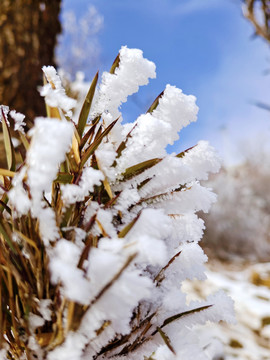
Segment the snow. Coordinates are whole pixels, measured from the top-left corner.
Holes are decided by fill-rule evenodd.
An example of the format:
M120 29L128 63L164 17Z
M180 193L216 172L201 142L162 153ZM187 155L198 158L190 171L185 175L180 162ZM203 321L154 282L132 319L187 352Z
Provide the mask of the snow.
M225 360L232 360L236 358L242 360L269 359L270 349L269 342L270 338L269 331L269 326L262 320L270 317L270 309L269 307L270 295L269 287L254 284L252 280L255 273L263 277L266 274L270 275L270 268L269 263L263 263L254 265L250 264L232 263L223 264L213 260L206 272L207 280L203 282L184 282L183 289L188 295L188 299L203 298L217 289L223 289L235 301L235 310L237 323L233 325L228 325L224 323L207 325L207 331L204 329L197 329L199 335L203 342L212 347L212 357L217 356L220 352L220 345L223 348L222 355ZM234 346L232 341L239 344L239 347ZM223 306L219 311L224 312ZM216 345L213 339L218 342Z
M2 120L3 116L2 111L4 114L5 118L7 122L7 125L10 126L10 124L8 120L9 107L5 105L0 105L0 120L2 123L3 119Z
M69 117L73 115L71 111L76 105L76 100L71 98L67 96L63 87L62 86L61 80L54 67L52 66L44 66L42 69L47 79L48 83L43 86L40 90L40 94L45 97L45 100L48 105L52 107L57 107L63 110Z
M70 149L73 133L73 124L67 121L50 118L44 118L40 117L35 119L35 126L30 130L29 134L32 138L31 145L27 155L26 161L28 168L28 183L35 201L40 202L43 191L50 191L52 181L56 178L58 171L58 167L61 162L65 160L65 153Z
M124 46L119 50L120 60L119 68L117 67L114 74L105 71L102 76L102 82L99 89L98 97L96 100L96 104L94 107L93 114L98 115L107 112L111 114L113 120L115 120L120 114L118 110L122 103L127 102L127 97L135 93L139 90L139 86L147 85L149 81L148 79L156 76L154 63L144 58L141 50L135 49L129 49Z
M18 131L22 133L23 134L25 133L24 128L24 127L26 124L24 121L25 117L26 116L22 114L17 112L14 110L13 110L9 112L9 115L14 119L15 123L14 127L14 131Z
M172 144L179 138L178 133L183 127L188 125L189 123L197 120L198 107L195 103L196 98L190 95L188 96L183 94L182 90L178 89L174 86L167 85L156 109L151 113L149 113L139 116L135 123L134 130L132 131L132 135L128 140L126 147L118 161L118 165L119 171L123 170L127 167L146 160L151 159L155 154L155 157L162 157L166 155L166 147L168 144Z
M50 270L52 275L51 280L53 284L61 283L63 287L63 295L69 299L76 302L83 304L88 304L90 297L90 286L89 281L85 278L83 270L77 268L77 264L79 260L80 254L80 248L76 245L64 239L60 239L57 243L51 254L50 259Z
M155 64L143 57L143 52L138 49L130 49L124 46L119 50L120 61L119 66L115 69L115 73L104 72L102 76L102 81L99 87L99 89L94 99L94 105L89 116L93 118L101 114L106 127L113 121L120 117L120 120L113 129L110 134L115 144L119 144L122 139L121 135L122 129L120 125L121 121L121 113L119 110L122 104L126 102L128 97L138 91L140 86L147 85L149 81L149 78L156 78Z
M66 205L73 204L79 201L83 201L86 196L93 190L94 185L99 185L104 178L104 176L102 172L89 167L90 168L85 168L82 174L78 185L72 184L67 184L61 186L62 197L63 201Z

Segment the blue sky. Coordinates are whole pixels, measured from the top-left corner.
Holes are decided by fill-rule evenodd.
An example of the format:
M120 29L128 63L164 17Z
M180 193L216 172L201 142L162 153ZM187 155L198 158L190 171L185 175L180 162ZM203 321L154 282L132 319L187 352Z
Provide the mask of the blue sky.
M246 143L259 144L270 136L270 113L255 106L254 101L270 103L268 93L270 86L270 77L263 74L270 66L270 53L267 44L258 38L252 40L253 28L241 15L241 0L90 0L63 0L62 13L72 10L80 19L84 16L89 6L95 6L97 13L103 20L103 24L95 34L90 34L87 42L95 44L89 51L89 65L83 67L87 77L91 78L98 68L102 71L109 69L119 49L123 45L142 49L145 57L155 62L157 69L157 78L128 101L123 107L124 118L128 121L133 121L140 113L144 112L158 94L163 90L167 83L178 86L187 94L195 94L200 110L197 123L190 125L180 133L180 141L172 149L176 151L189 147L201 139L209 140L218 150L226 162L233 162L239 159Z

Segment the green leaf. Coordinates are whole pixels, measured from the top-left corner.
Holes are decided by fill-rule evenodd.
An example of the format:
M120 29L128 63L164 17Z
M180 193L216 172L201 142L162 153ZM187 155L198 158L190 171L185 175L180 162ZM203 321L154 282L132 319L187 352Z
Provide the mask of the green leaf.
M162 159L160 158L156 158L148 160L132 166L126 169L124 173L122 174L123 176L123 180L127 180L132 178L138 175L148 169L159 163Z
M87 120L91 106L95 91L98 79L98 72L97 72L92 82L87 95L86 97L80 113L77 128L78 133L80 137L81 139L86 125Z
M64 184L71 184L74 178L75 177L71 174L66 172L59 172L56 179L53 181L56 182Z
M12 171L15 171L16 166L15 161L15 152L11 139L11 137L9 129L5 115L3 110L1 107L2 119L2 127L3 131L4 143L6 154L7 159L8 169Z
M75 204L72 204L65 210L65 214L64 212L61 222L61 229L64 228L69 225L70 221L70 220L72 217L75 206Z
M132 137L132 131L136 128L137 124L138 123L136 123L127 135L124 141L121 142L117 150L117 157L118 159L121 155L123 151L126 147L126 146L128 139ZM116 166L116 160L113 165L114 166Z
M102 116L97 116L92 122L92 124L90 128L86 133L81 140L79 147L79 148L81 151L89 139L89 143L90 143L95 132L96 127L101 117Z
M90 157L98 147L104 137L109 134L109 133L114 126L118 120L119 118L114 121L98 136L88 148L85 152L81 159L80 168L81 169L82 169L84 165Z
M117 67L118 69L120 62L120 53L118 53L118 54L114 61L110 70L110 74L114 74Z
M160 98L163 96L164 92L163 90L157 97L147 111L147 113L152 113L157 107L159 103Z
M187 149L176 155L176 157L181 158L183 158L189 150L190 150L196 147L198 145L195 145Z
M121 230L118 234L118 238L124 238L126 235L132 228L135 224L139 218L141 213L139 213L132 221Z

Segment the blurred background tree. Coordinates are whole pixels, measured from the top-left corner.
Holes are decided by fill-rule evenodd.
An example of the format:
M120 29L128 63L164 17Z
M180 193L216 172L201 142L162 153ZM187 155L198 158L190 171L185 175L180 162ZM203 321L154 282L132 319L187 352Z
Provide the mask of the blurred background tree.
M56 44L57 36L61 32L61 27L59 19L61 0L0 0L0 27L1 31L0 44L0 104L8 105L11 108L26 115L26 120L29 125L33 120L35 116L45 115L44 99L40 97L37 87L42 84L42 78L41 67L44 65L54 65L54 49Z

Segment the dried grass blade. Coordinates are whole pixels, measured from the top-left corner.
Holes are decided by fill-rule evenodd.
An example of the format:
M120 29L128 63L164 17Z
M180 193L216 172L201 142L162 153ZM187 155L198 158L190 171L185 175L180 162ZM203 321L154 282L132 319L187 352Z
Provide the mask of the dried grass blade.
M0 175L4 176L13 177L17 174L15 173L17 172L9 170L1 168L0 169Z
M161 328L162 328L175 321L181 318L181 317L196 313L207 309L213 306L214 305L207 305L205 306L204 306L190 310L174 315L166 319L160 327Z
M106 291L117 281L125 270L131 263L135 258L137 255L137 253L134 253L128 257L126 261L120 269L113 277L100 291L92 301L88 307L88 309L99 300Z
M15 247L14 247L12 242L9 236L6 228L4 223L3 222L1 216L0 219L0 232L2 235L7 244L14 254L16 254L16 252Z
M157 329L162 338L164 342L174 355L176 355L176 353L167 334L166 333L162 331L162 329L158 327Z
M157 275L154 280L158 283L160 283L163 279L165 277L162 277L163 274L166 269L169 268L169 267L181 253L183 251L180 251L174 255L165 266L161 269Z

